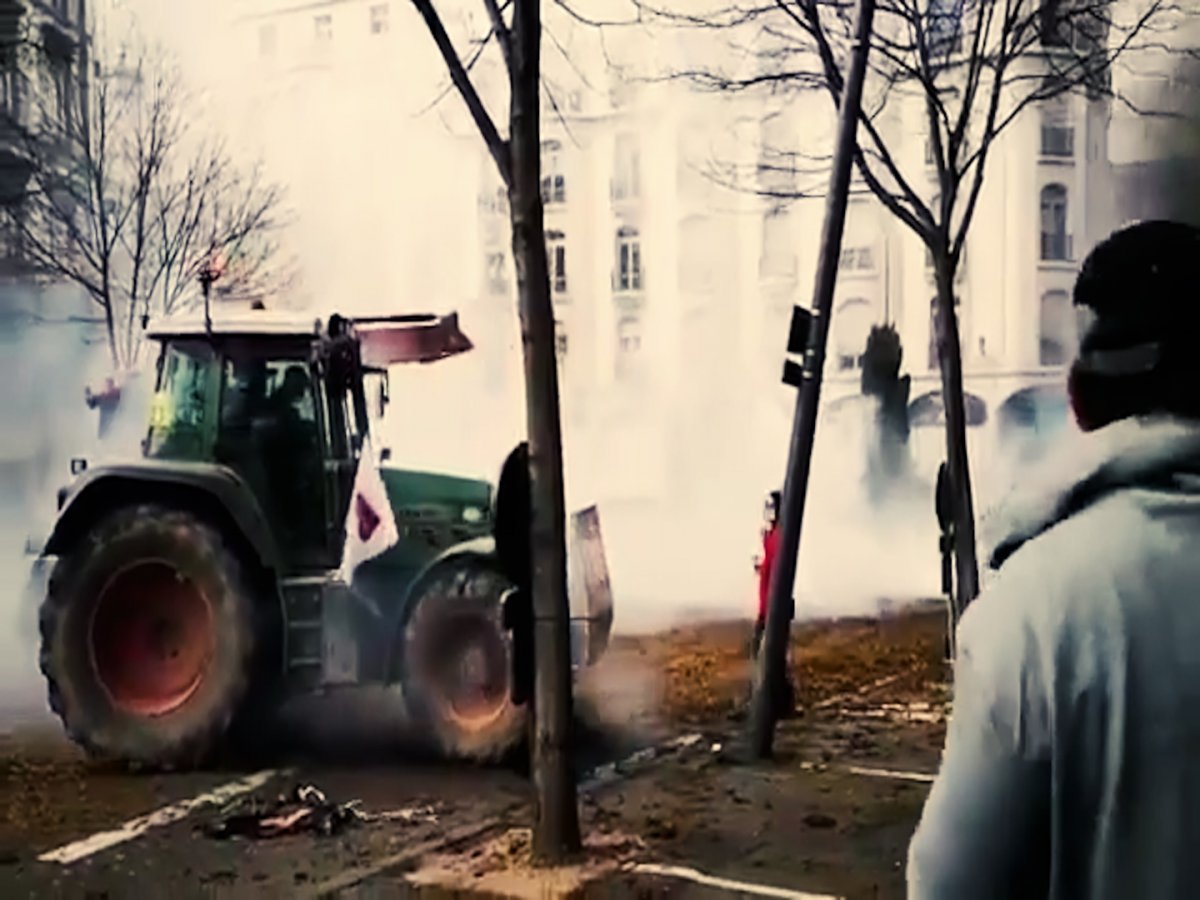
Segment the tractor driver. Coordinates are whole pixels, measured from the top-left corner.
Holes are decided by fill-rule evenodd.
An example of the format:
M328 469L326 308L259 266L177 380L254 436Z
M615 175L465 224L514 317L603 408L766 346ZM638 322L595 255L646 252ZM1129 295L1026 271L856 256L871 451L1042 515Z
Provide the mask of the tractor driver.
M269 476L274 503L285 526L301 544L318 539L316 526L310 522L306 513L311 498L320 488L321 463L315 425L311 412L304 409L305 402L311 399L311 381L307 368L299 363L286 367L280 384L271 395L268 403L270 458Z
M304 367L299 365L291 365L285 371L282 382L271 396L272 415L285 431L298 432L304 418L297 407L306 397L309 391L309 376Z

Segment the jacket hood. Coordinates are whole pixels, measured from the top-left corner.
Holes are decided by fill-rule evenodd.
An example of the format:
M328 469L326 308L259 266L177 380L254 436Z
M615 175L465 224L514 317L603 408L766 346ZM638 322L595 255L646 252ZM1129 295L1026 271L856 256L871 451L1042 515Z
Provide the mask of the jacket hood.
M1136 487L1156 487L1179 490L1185 486L1194 491L1200 483L1200 423L1167 416L1149 416L1124 419L1091 433L1073 432L1056 446L1048 457L1021 476L1018 486L980 519L980 540L991 568L996 570L1023 544L1118 489Z

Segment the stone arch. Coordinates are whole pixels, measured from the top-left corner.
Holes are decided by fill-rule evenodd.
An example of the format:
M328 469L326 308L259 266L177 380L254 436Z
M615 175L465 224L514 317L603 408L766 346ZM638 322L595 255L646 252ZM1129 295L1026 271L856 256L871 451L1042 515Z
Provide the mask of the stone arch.
M945 414L941 390L931 390L913 400L908 407L910 424L912 428L924 427L945 426ZM967 428L982 427L988 420L988 404L984 399L970 392L965 392L964 396Z

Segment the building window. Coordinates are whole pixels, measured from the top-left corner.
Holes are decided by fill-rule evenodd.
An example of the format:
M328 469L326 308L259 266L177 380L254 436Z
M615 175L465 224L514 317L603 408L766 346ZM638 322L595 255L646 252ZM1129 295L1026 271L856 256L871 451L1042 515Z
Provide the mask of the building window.
M1107 29L1107 19L1083 4L1077 4L1069 0L1043 0L1041 5L1039 35L1041 43L1044 47L1069 49L1077 53L1086 54L1096 50L1103 42L1104 33Z
M277 45L277 26L273 23L267 23L260 26L258 32L258 47L260 58L271 58L275 56Z
M1074 156L1074 129L1070 120L1070 109L1068 97L1064 95L1043 103L1041 110L1041 154L1046 157L1067 158Z
M1061 290L1051 290L1041 296L1039 326L1039 363L1043 366L1061 366L1067 363L1073 351L1075 320L1069 293Z
M554 326L555 332L555 345L556 357L561 364L565 360L568 350L569 345L565 325L562 321L556 321Z
M615 201L634 199L640 196L640 157L635 137L627 134L617 136L615 143L612 196Z
M1040 19L1039 36L1043 47L1064 48L1070 49L1079 42L1080 32L1076 18L1072 13L1072 0L1043 0L1040 9Z
M565 236L562 232L552 231L547 233L547 240L546 249L551 285L554 293L565 293L567 288L566 251Z
M936 371L940 366L940 355L938 347L938 341L941 323L941 318L938 299L935 295L930 302L930 317L928 355L928 369ZM954 299L955 314L961 318L961 300L957 295ZM960 322L960 343L962 338L961 320Z
M632 316L628 316L619 320L617 327L616 376L621 380L626 380L633 376L637 370L638 359L642 349L642 326L640 318Z
M839 264L839 270L844 272L863 271L869 272L875 270L874 249L871 245L848 247L842 249Z
M379 35L387 33L389 29L389 5L386 3L376 4L371 6L369 12L369 21L370 33L374 35Z
M873 309L870 302L861 298L853 298L840 304L836 310L832 322L836 336L835 346L837 367L838 371L849 371L861 368L868 338L874 321Z
M971 141L964 137L961 142L953 159L947 159L946 166L955 168L959 173L963 172L973 152ZM932 137L927 137L924 144L924 160L926 166L934 168L937 164L934 143ZM950 152L949 135L942 135L942 151L949 157ZM940 199L940 194L933 201L931 207L935 214L939 213Z
M1063 184L1053 183L1042 188L1040 196L1041 234L1040 258L1044 261L1065 261L1070 259L1071 249L1067 223L1067 189Z
M926 17L926 27L927 45L930 56L942 57L962 51L962 22L963 0L930 0Z
M9 60L0 65L0 92L4 114L9 116L18 121L21 108L21 83L20 76L14 63Z
M503 294L508 292L508 282L506 262L506 255L502 252L494 252L488 254L486 258L486 275L489 292L495 294Z
M622 227L617 233L617 260L616 289L621 292L640 291L643 283L640 238L638 231L630 227Z
M326 14L314 16L314 37L317 42L323 44L330 42L333 36L332 19L332 15Z
M542 168L541 191L543 204L560 203L565 203L565 177L562 170L561 151L561 144L557 141L547 141L542 143Z

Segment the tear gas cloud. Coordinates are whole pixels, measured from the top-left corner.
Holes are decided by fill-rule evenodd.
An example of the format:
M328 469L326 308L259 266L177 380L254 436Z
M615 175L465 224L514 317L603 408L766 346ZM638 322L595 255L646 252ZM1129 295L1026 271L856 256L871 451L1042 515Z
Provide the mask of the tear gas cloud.
M432 110L429 103L447 88L444 69L415 12L405 4L391 4L391 30L403 34L405 51L383 59L368 41L356 45L350 36L365 23L338 18L329 67L313 80L261 78L247 90L259 53L257 28L236 24L233 4L142 2L126 4L142 32L177 60L198 99L197 117L230 138L230 146L247 165L260 156L269 177L284 184L293 213L286 248L299 258L308 300L314 312L405 312L459 308L477 352L437 365L392 372L392 404L379 430L396 463L494 479L505 455L525 431L519 341L514 309L497 315L495 297L481 297L476 208L480 173L490 165L471 126L450 128L462 104L452 92ZM698 616L751 616L757 600L752 558L759 551L762 504L767 491L782 486L791 413L775 378L755 380L738 371L733 357L706 361L721 390L687 421L668 405L647 406L603 423L565 384L564 419L568 507L599 503L621 630L653 628ZM937 593L938 570L931 481L875 509L868 504L861 481L869 433L822 425L818 433L797 585L799 615L874 613L879 599L904 599ZM278 20L280 46L311 40L311 17ZM556 40L584 53L593 34L556 25ZM679 364L648 354L648 382L668 382L667 366ZM471 3L439 4L452 30L457 27L452 10L473 8ZM653 136L653 121L633 125ZM504 107L485 95L500 120ZM487 56L472 73L482 79Z
M0 578L3 603L0 607L0 718L36 713L44 709L44 688L38 670L37 606L41 597L28 591L34 557L26 548L40 548L54 519L56 490L70 480L69 462L74 456L95 459L105 454L122 455L131 451L129 435L145 421L145 410L129 402L114 421L108 441L99 443L97 413L85 407L84 386L95 386L113 372L94 321L95 308L75 290L63 287L50 289L38 296L10 285L8 297L14 314L3 323L0 341L5 347L0 373L5 389L0 395Z
M451 133L445 113L459 102L452 93L432 112L421 112L445 87L442 65L409 5L392 4L392 29L413 35L408 54L391 53L388 62L340 59L338 76L278 89L267 81L247 92L245 63L257 53L255 29L232 29L233 4L126 3L143 31L178 62L196 95L194 124L228 137L232 154L248 166L261 156L268 177L284 184L293 216L283 236L286 252L300 259L306 298L315 314L463 310L463 327L478 349L458 360L392 372L392 404L380 428L379 443L392 448L396 463L494 479L505 454L522 436L525 425L519 337L514 308L497 315L494 298L480 297L477 222L478 172L488 166L474 132ZM790 421L790 393L771 377L754 380L728 360L708 360L712 396L688 398L690 419L667 405L647 405L601 426L587 395L564 399L568 506L598 502L616 600L618 630L646 630L704 617L752 616L757 602L752 557L759 552L762 504L767 492L782 486ZM21 357L5 354L5 393L22 400L3 409L3 434L24 435L38 418L53 418L44 447L17 457L41 460L44 471L9 477L1 486L6 627L0 629L0 706L20 696L42 702L34 607L20 595L28 573L23 540L49 527L55 488L66 480L70 456L133 452L145 421L143 401L123 405L108 446L95 444L96 415L82 404L82 387L108 375L103 349L73 332L69 348L26 328L2 336L21 348ZM799 616L873 613L881 599L901 600L937 594L938 570L931 480L940 451L919 449L916 487L872 508L861 481L871 435L861 426L823 423L818 431L797 587ZM665 381L668 362L649 356L649 381ZM362 76L374 64L378 77Z

